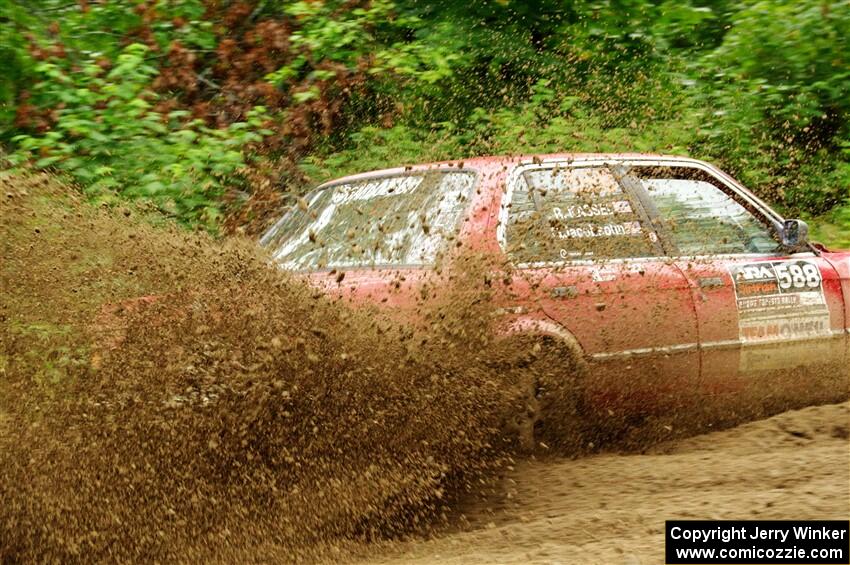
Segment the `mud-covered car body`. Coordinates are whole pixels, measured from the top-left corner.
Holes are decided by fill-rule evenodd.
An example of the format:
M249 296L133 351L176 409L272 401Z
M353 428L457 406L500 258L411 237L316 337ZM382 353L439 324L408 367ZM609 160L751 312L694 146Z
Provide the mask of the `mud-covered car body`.
M461 250L494 257L493 265L507 265L492 277L498 288L492 309L500 314L502 333L546 336L563 344L589 364L598 403L609 408L645 407L649 396L658 409L668 409L686 398L733 393L747 386L754 377L795 373L795 386L804 387L799 370L815 368L830 378L827 388L846 386L847 327L850 286L850 255L805 242L805 224L786 220L731 177L707 163L689 158L647 155L559 155L479 158L386 170L351 176L321 186L271 228L261 240L283 267L300 272L328 292L402 311L420 296L420 287L438 263L449 262ZM770 395L771 381L760 381Z

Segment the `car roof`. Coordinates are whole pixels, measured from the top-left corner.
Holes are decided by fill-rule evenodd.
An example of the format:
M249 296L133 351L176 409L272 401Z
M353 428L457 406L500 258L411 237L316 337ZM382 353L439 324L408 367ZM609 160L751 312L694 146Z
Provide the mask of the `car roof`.
M492 170L509 166L554 161L563 161L578 162L590 160L609 160L613 161L628 160L652 160L679 161L683 163L698 163L711 167L711 165L699 160L679 155L671 155L648 153L550 153L548 154L523 154L511 155L483 156L402 166L365 172L346 176L325 182L321 187L333 184L359 181L377 177L401 174L413 171L432 170L457 169Z

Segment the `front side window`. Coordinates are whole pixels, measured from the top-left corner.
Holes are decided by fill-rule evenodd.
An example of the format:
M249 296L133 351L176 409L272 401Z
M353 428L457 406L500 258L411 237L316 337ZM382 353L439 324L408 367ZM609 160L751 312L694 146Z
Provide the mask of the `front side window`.
M297 270L375 266L413 266L434 264L446 238L455 232L475 181L475 174L471 172L449 172L429 171L334 185L320 189L307 197L307 211L294 207L261 239L261 243L271 249L275 260L286 268Z
M555 262L579 258L620 258L653 256L658 254L655 233L646 224L634 199L624 188L620 176L608 167L590 167L570 168L556 165L548 168L535 168L522 172L514 185L508 208L505 238L508 254L518 263Z
M746 208L729 194L720 180L702 170L688 167L632 167L627 171L629 176L637 179L648 193L656 207L666 235L675 246L678 253L686 256L758 253L764 254L777 252L779 245L766 222Z

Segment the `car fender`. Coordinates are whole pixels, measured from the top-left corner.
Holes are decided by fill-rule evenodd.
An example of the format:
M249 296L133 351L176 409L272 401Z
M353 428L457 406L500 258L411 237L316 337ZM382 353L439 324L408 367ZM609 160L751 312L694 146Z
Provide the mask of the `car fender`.
M565 347L573 356L576 362L585 367L588 365L589 360L581 345L572 333L561 325L547 317L529 316L521 316L506 321L497 327L497 335L504 339L519 337L548 337L553 339L560 345Z

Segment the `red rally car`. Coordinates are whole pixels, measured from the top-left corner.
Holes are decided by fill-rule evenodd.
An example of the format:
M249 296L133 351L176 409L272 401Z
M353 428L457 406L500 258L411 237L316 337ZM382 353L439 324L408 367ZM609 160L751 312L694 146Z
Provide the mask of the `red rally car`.
M684 157L622 154L557 154L540 156L486 157L384 170L351 176L319 186L268 230L261 240L282 268L305 273L309 281L331 292L398 311L415 302L419 287L439 263L450 263L460 248L493 257L494 264L508 265L497 280L508 279L492 304L504 335L540 338L556 343L591 375L582 390L584 408L599 417L623 418L688 411L709 414L718 398L732 416L753 409L752 394L759 394L758 411L775 411L796 404L835 400L847 397L848 320L850 303L850 253L833 251L808 241L806 223L784 218L735 180L708 163Z

